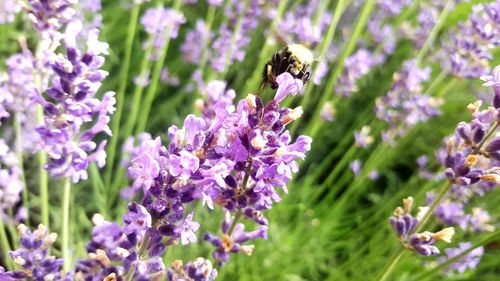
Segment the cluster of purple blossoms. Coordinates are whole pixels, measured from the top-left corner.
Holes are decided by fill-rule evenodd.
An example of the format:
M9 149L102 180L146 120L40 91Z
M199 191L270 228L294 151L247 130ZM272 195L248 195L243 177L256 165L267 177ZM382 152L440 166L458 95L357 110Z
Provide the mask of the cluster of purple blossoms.
M15 19L16 14L20 12L21 8L21 6L18 1L14 0L4 0L3 2L2 0L2 5L0 8L0 25L13 22Z
M491 3L485 3L473 6L472 12L469 17L467 22L459 25L459 28L450 32L448 40L442 43L442 51L438 54L442 62L442 67L454 75L466 78L478 78L489 73L490 67L489 62L492 58L492 49L500 45L500 9L500 1L497 0Z
M152 227L148 230L150 237L158 237L167 236L171 242L180 240L183 244L196 241L193 232L200 226L192 220L192 213L184 219L184 204L200 198L210 208L214 208L214 203L223 207L230 212L238 212L263 226L267 225L267 220L262 216L262 211L271 208L273 203L282 200L274 186L279 186L286 191L286 183L298 169L295 159L305 157L304 153L310 149L311 138L299 136L296 142L292 144L290 135L283 127L301 116L301 109L279 108L279 104L286 96L296 93L302 87L302 82L285 73L277 78L279 86L275 97L266 107L258 96L251 95L240 101L235 109L232 100L235 96L234 91L225 89L225 82L211 81L207 86L208 97L201 118L190 115L186 118L182 130L173 125L168 131L171 141L168 147L162 146L160 138L144 141L136 153L129 169L129 176L134 180L133 189L143 188L145 196L142 204L152 219ZM250 235L242 231L237 233L227 233L226 240L234 242L231 235ZM210 236L210 240L216 242L216 236ZM232 232L236 226L230 228Z
M107 141L102 141L98 146L92 139L101 132L112 135L108 125L110 119L108 115L114 112L115 97L113 92L106 92L101 101L95 97L103 79L107 76L107 72L100 69L104 62L104 58L100 54L107 54L108 45L98 41L98 30L93 30L88 35L86 52L77 47L76 38L80 31L75 27L76 32L70 37L67 33L65 38L66 54L54 55L53 60L50 66L56 75L52 81L52 86L46 90L47 97L42 96L41 92L35 91L34 98L44 109L44 123L36 129L40 136L42 149L47 152L49 158L45 168L55 177L72 177L74 182L87 178L86 169L91 162L96 162L100 168L105 164L106 155L104 149ZM82 125L92 122L94 118L98 120L89 128L82 132Z
M401 70L394 75L394 81L392 86L388 93L384 96L376 99L376 116L389 125L388 130L382 133L383 139L392 145L396 138L404 136L409 129L418 123L427 121L430 118L439 114L438 107L442 104L441 100L422 93L422 83L428 80L430 75L430 68L426 68L422 69L415 65L415 60L411 60L405 62Z
M500 67L493 69L493 75L484 76L485 85L493 87L494 93L492 106L481 110L482 100L476 101L468 106L469 111L472 112L473 119L469 122L459 122L453 136L447 138L443 151L438 159L446 168L444 174L452 186L442 202L437 206L434 214L442 222L451 225L459 225L462 229L474 232L493 231L494 227L490 223L492 219L488 212L480 206L475 206L468 208L471 202L475 197L484 195L500 183L500 176L498 172L500 165L500 140L497 136L500 107ZM435 194L431 192L426 196L429 203L434 200Z
M193 261L188 263L184 265L181 260L175 260L167 271L167 281L183 281L187 280L200 281L208 281L215 280L217 276L217 271L212 265L211 261L200 257Z
M233 0L225 7L225 14L229 21L222 23L217 34L211 45L213 49L211 56L211 65L216 71L220 73L224 72L231 63L237 61L243 61L246 54L246 48L249 44L250 40L250 33L258 26L261 13L261 1L254 0L250 0L246 6L245 2ZM240 29L236 31L238 21L241 21Z
M20 169L18 160L16 156L9 148L3 139L0 139L0 219L6 223L11 223L23 219L25 210L24 208L19 209L15 218L12 218L10 214L14 209L20 200L20 196L24 188L24 184L21 177L22 175L22 170Z
M161 69L160 76L160 81L167 85L177 87L175 86L179 86L180 82L179 77L171 73L167 67L165 67Z
M34 59L30 51L26 49L22 52L11 56L6 60L7 72L1 75L0 86L0 123L7 122L7 118L13 120L13 115L17 115L17 119L11 122L19 122L22 134L22 149L31 152L35 150L38 139L38 136L35 131L35 109L32 105L32 94L35 88L34 77L35 68L34 67ZM6 127L3 131L3 138L9 141L14 138L15 132Z
M59 29L72 20L76 13L73 6L78 2L75 0L55 0L51 1L35 0L29 0L29 6L27 9L28 16L32 21L36 29L42 32L43 37L46 33L50 36L54 36L54 32L58 32Z
M211 35L204 21L200 19L196 20L196 25L194 29L187 32L185 36L185 40L181 46L182 56L183 60L187 63L193 64L197 64L201 61L204 50L207 46L208 43L211 38Z
M277 185L286 191L286 183L298 169L295 159L305 157L304 153L310 149L311 138L300 136L294 144L284 127L300 116L300 109L279 108L279 103L286 97L300 90L302 82L285 73L278 77L279 88L274 99L265 107L260 97L252 95L240 101L236 109L232 103L235 93L231 90L226 90L225 82L213 81L207 84L208 97L202 118L188 115L181 130L174 125L168 130L171 143L163 147L160 138L153 139L147 134L140 135L138 147L134 147L131 139L125 148L131 156L129 175L134 181L131 194L140 189L144 190L142 204L130 203L123 219L123 226L105 221L101 215L95 215L93 219L95 226L92 233L92 239L87 246L89 258L78 262L76 276L78 280L101 280L105 278L124 276L132 277L136 280L156 280L167 276L169 280L182 280L187 277L197 280L213 280L217 274L209 261L199 258L185 265L177 261L167 270L161 258L167 246L180 243L184 245L198 241L195 234L200 225L193 220L194 213L186 213L185 205L199 198L212 209L215 204L223 206L227 213L222 224L223 238L207 233L204 237L218 248L213 255L220 264L228 260L230 252L243 252L250 255L254 246L239 244L258 237L266 239L267 221L261 211L271 208L273 201L280 201L280 196L275 189ZM244 216L260 224L258 230L245 232L242 224L235 223L240 216ZM233 211L238 212L235 218L230 218Z
M345 64L345 69L337 82L335 86L335 92L340 95L346 97L358 91L358 88L356 84L358 80L368 73L372 68L384 62L385 58L384 56L380 54L376 55L372 54L369 50L365 49L359 49L352 55L346 59Z
M20 238L20 248L9 253L14 262L21 268L16 271L4 273L0 273L0 277L7 278L1 280L29 280L42 281L47 280L64 281L68 281L72 280L71 272L66 275L62 273L63 260L49 255L49 251L57 237L56 233L49 233L46 227L40 224L36 230L32 232L24 225L22 224L18 226Z
M420 223L426 212L428 212L428 207L419 207L419 212L415 217L411 213L414 198L408 197L403 200L403 207L397 207L389 221L398 238L404 247L409 250L414 251L419 254L425 256L432 256L440 253L439 249L434 245L436 241L442 241L450 243L455 231L453 227L444 228L440 231L434 233L426 231L417 233L415 231L416 226Z
M474 249L457 261L451 264L444 270L447 274L458 273L463 273L469 269L475 269L479 263L484 252L484 247L479 247ZM457 248L449 248L445 249L446 257L442 257L438 259L438 263L443 263L450 259L454 258L472 247L472 244L469 242L461 242Z
M140 20L146 32L152 37L143 45L146 48L151 45L153 52L150 59L154 61L159 59L160 55L165 47L166 41L168 37L173 38L177 38L178 36L180 26L186 22L186 20L183 14L173 9L169 9L162 7L155 8L148 8Z
M319 7L321 1L316 0L314 1L310 1L305 5L299 5L296 9L286 12L282 20L277 24L277 29L287 42L300 42L305 45L310 46L314 46L318 44L324 36L324 34L330 23L332 16L330 12L325 12L315 23L313 19L315 17L315 13Z
M430 2L420 6L418 10L417 20L417 24L413 25L408 22L403 23L401 30L402 34L406 37L409 38L417 49L421 49L423 46L431 31L436 24L439 16L439 4L435 5Z
M395 28L386 21L398 15L407 7L412 3L412 1L406 0L381 0L376 2L377 8L371 15L367 25L368 31L372 36L375 43L382 44L383 51L387 55L392 54L395 50L399 34Z

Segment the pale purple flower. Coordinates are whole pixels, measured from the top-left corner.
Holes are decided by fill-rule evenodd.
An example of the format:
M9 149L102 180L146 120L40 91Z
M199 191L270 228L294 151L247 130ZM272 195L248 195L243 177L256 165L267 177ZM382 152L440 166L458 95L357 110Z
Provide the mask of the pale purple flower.
M142 187L146 190L148 190L154 182L154 180L159 174L160 168L158 162L146 153L144 153L139 156L133 160L131 167L128 168L128 172L131 177L135 179L133 185L135 189Z
M188 63L193 64L198 64L200 61L204 51L210 38L210 33L204 21L199 19L198 18L195 28L191 30L186 33L185 40L181 46L182 56L183 60Z
M334 118L336 113L336 110L332 103L333 102L328 101L323 104L323 105L320 112L320 116L322 120L329 122L333 121Z
M181 243L182 245L186 245L190 243L195 243L197 242L197 238L195 234L195 230L196 231L199 229L200 225L199 223L192 220L194 213L189 213L191 214L187 215L183 222L174 230L174 233L180 236Z
M448 274L456 273L463 274L467 270L472 270L476 268L480 261L484 253L484 247L479 247L474 249L464 256L457 261L451 264L444 269L444 272ZM457 248L449 248L445 249L446 257L442 257L438 259L438 263L443 263L450 259L455 257L472 247L472 243L468 242L461 242Z
M186 22L186 20L182 13L173 9L169 9L162 7L148 8L140 20L146 32L152 37L149 41L144 44L152 44L153 49L153 53L151 57L152 60L157 60L165 47L167 37L173 38L177 38L180 26Z
M440 114L438 109L442 102L442 100L420 93L422 92L422 83L429 79L430 73L430 68L420 68L415 65L415 60L409 60L404 63L402 69L394 75L394 81L392 87L385 96L377 98L375 111L378 118L384 121L388 124L389 128L382 133L382 139L390 144L394 144L396 138L404 136L409 129L418 123L427 121L430 118Z
M373 55L369 50L365 49L360 49L346 59L344 71L337 82L335 88L336 93L342 96L349 96L354 92L358 91L357 81L365 75L374 67L384 62L385 59L383 55Z
M0 6L0 25L13 22L15 19L16 14L20 12L21 10L21 6L17 0L3 0Z
M2 139L0 139L0 219L6 223L12 223L16 221L16 217L12 217L9 213L9 210L15 210L16 205L20 202L20 197L22 192L25 187L21 177L23 171L20 169L19 162L16 155L11 151L6 142Z
M180 83L179 78L180 77L176 76L169 72L168 68L167 67L163 67L160 73L160 81L161 81L166 84L172 86L179 86Z
M367 147L372 143L373 143L374 139L370 134L371 128L368 126L363 126L360 131L356 131L354 132L355 144L360 147L362 148L366 148Z
M181 260L175 260L167 271L167 281L183 281L187 280L204 281L211 281L216 279L217 275L217 271L212 265L211 261L201 257L195 258L195 260L184 265Z
M356 176L360 174L362 166L362 164L361 160L357 159L356 159L349 164L349 165L352 171Z

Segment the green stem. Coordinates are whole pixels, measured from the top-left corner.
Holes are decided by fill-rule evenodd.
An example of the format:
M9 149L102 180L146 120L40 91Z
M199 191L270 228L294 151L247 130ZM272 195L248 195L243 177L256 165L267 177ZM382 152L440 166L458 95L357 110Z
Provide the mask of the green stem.
M6 270L13 269L13 263L8 254L11 249L8 239L5 229L5 225L3 221L3 220L0 219L0 241L2 252L6 266Z
M379 281L383 281L387 280L387 279L394 269L395 267L401 259L405 252L405 248L401 248L397 254L393 255L393 256L390 261L384 268L384 269L380 275L376 280Z
M446 21L446 19L451 10L453 6L453 0L448 0L439 17L436 23L432 29L423 46L420 50L417 56L415 65L417 66L421 64L422 60L429 50L437 36L437 35Z
M127 116L127 121L124 127L123 134L122 134L125 138L131 135L133 131L136 124L137 117L139 110L141 106L142 95L144 91L144 87L141 85L136 85L134 91L130 110ZM150 36L148 44L141 62L140 69L140 77L144 77L149 71L151 63L151 56L153 48L152 43L152 39ZM106 185L108 185L109 178L106 178Z
M62 213L62 229L61 233L62 239L62 247L61 245L62 253L62 257L64 261L63 268L65 272L69 272L70 267L71 263L71 255L69 251L69 221L71 185L71 177L65 177L63 185L63 190Z
M134 132L138 133L144 131L148 119L152 104L154 100L160 81L161 70L162 70L168 51L169 46L171 38L170 39L171 28L169 27L166 32L167 35L164 47L159 59L156 62L154 66L153 74L151 78L151 83L149 86L143 103L141 103L141 114L139 117L137 126ZM175 0L173 5L173 9L178 10L180 9L182 2L181 0Z
M140 249L138 251L138 259L141 259L144 255L146 252L148 244L149 244L150 236L148 232L146 232L142 241ZM135 270L135 265L132 265L126 275L124 279L127 281L132 281L134 276Z
M417 233L421 231L426 225L431 216L434 214L434 211L444 197L448 191L452 186L452 184L450 181L446 181L444 186L441 189L439 193L432 203L422 219L417 224L414 229L414 233Z
M105 175L106 186L109 186L114 164L114 159L119 138L120 128L120 123L125 101L125 92L128 82L128 76L130 65L135 33L136 33L137 24L140 10L140 4L136 4L132 9L128 29L125 47L123 63L121 66L120 78L120 82L116 96L116 111L113 116L112 123L112 129L113 135L110 140L110 143L107 150L108 160Z
M329 26L324 41L323 39L319 48L319 57L324 60L335 34L336 28L341 17L343 13L347 7L350 1L339 0L336 5L334 14L333 15L332 20ZM307 88L303 98L301 102L301 106L306 109L312 97L312 91L314 87L314 84L310 84ZM297 122L292 125L292 134L296 129L299 122ZM317 69L319 64L316 64L312 72L314 74ZM325 89L333 89L328 87Z
M228 50L225 55L223 71L218 76L223 79L226 75L229 69L229 65L232 58L233 53L232 50L233 50L232 46L235 46L239 35L240 35L241 28L243 23L243 20L248 9L250 2L250 0L244 0L244 5L239 15L234 29L232 35ZM209 80L212 80L213 77L209 77Z
M29 196L28 187L26 183L25 175L24 170L24 160L22 142L23 138L22 134L21 123L20 117L17 111L14 116L14 125L15 135L16 155L18 160L18 164L20 169L20 177L23 184L22 199L23 197L23 205L29 209L30 204L29 203ZM29 222L29 217L27 217L25 222ZM27 216L28 214L30 212L27 212Z
M49 220L49 206L48 183L48 174L44 166L47 161L47 155L42 149L38 153L38 171L39 181L38 181L40 197L41 221L48 229L50 229ZM37 124L44 124L43 118L44 120L43 113L43 108L38 104L36 109L37 119Z
M308 127L307 134L313 138L321 126L320 115L321 108L324 103L330 99L334 92L333 89L336 82L344 69L344 64L346 59L354 50L363 29L364 29L375 4L375 0L367 0L363 6L361 13L357 20L351 35L346 45L343 49L337 60L335 67L328 79L325 87L326 91L322 94L319 102L314 110L310 124L313 124Z

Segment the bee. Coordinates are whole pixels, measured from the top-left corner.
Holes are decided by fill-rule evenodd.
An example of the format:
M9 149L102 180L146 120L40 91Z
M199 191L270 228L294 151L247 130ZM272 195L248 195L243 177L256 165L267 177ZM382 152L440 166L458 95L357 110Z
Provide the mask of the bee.
M314 60L312 52L306 47L300 44L290 44L274 54L272 58L265 64L263 72L263 80L260 86L259 93L263 90L265 86L269 83L272 89L277 89L278 85L276 81L276 77L285 72L290 73L294 78L302 80L305 83L310 79L310 67Z

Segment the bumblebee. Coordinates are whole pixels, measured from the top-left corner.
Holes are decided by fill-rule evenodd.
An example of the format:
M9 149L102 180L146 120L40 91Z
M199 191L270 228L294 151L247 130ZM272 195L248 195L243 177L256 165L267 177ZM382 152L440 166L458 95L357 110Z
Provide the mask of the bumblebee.
M290 73L294 78L302 80L305 83L310 79L310 67L314 59L311 50L300 44L290 44L274 54L271 60L268 61L265 66L263 72L263 80L260 87L259 94L269 82L271 89L277 89L278 85L276 81L276 77L285 72Z

